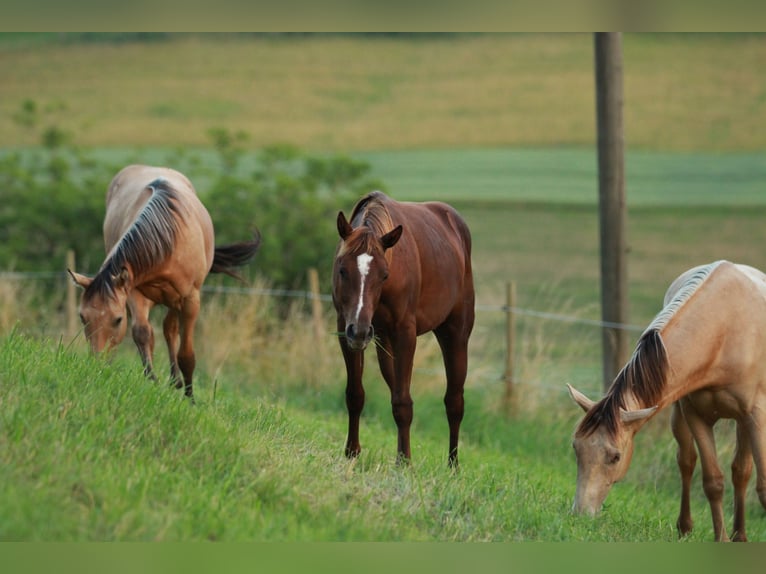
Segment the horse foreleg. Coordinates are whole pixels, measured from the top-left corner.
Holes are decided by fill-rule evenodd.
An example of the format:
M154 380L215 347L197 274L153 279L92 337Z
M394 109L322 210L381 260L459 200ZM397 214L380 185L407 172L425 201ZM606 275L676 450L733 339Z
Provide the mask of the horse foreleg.
M698 448L702 470L703 489L708 500L710 506L715 538L716 541L729 541L724 524L723 507L724 477L718 463L713 428L705 422L687 402L681 405L685 418L693 435Z
M163 322L163 331L167 346L170 365L171 384L180 389L184 384L179 371L178 360L178 356L180 332L180 313L174 309L169 309L167 314Z
M745 506L746 491L749 480L752 473L753 461L749 433L745 427L738 420L736 430L737 441L735 455L731 467L734 492L734 518L732 540L737 541L747 541L745 522L746 515Z
M448 460L450 467L458 468L458 446L460 426L464 415L464 386L467 374L468 354L468 337L470 333L470 325L467 330L463 325L441 327L435 333L442 351L446 375L447 385L444 400L449 429L449 443Z
M196 364L196 359L193 344L194 330L200 307L199 293L196 293L185 300L183 306L180 318L180 342L177 359L179 368L183 376L184 384L184 392L187 397L193 400L193 375Z
M343 335L340 335L339 341L346 368L347 377L345 397L348 414L348 431L345 449L345 456L352 459L361 453L361 447L359 439L359 426L361 413L365 402L365 393L362 382L362 378L364 362L364 355L362 351L353 351L349 348ZM339 319L338 324L338 332L343 334L346 325Z
M407 463L411 460L410 430L413 417L413 403L410 392L410 388L416 341L416 334L414 324L411 329L397 335L396 339L392 338L390 348L391 352L384 361L380 361L382 373L390 390L391 398L392 414L398 429L397 452L397 461L401 463ZM382 348L378 347L378 356L385 352Z
M681 411L680 403L676 402L672 406L671 419L671 428L678 446L676 458L681 478L682 489L680 510L676 525L680 536L685 536L693 530L693 521L690 506L690 492L693 473L697 460L697 456L693 437Z
M153 371L154 333L149 320L149 315L150 311L153 306L153 302L138 294L134 294L128 301L128 306L133 320L132 333L132 337L140 355L144 369L145 375L156 381L157 379Z

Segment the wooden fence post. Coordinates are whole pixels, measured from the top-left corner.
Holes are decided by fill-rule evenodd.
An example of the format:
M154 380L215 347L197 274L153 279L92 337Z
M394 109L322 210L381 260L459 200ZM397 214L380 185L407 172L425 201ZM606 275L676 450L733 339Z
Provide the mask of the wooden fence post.
M514 394L514 367L515 345L515 315L514 310L516 306L516 286L515 281L511 281L506 284L506 360L504 378L505 383L504 404L507 411L510 407Z
M628 316L627 277L627 242L625 236L626 208L624 165L623 94L622 69L622 41L620 33L595 33L595 57L598 151L602 318L604 322L627 323ZM603 387L605 392L628 357L628 334L622 329L605 326L602 330L603 364Z
M320 296L318 272L316 268L309 268L308 273L309 282L312 304L312 315L316 339L320 341L324 334L325 329Z
M71 339L76 336L78 328L78 316L76 292L76 286L67 273L66 281L67 285L66 300L66 330L67 338ZM66 255L66 269L75 271L75 253L72 249L68 249Z

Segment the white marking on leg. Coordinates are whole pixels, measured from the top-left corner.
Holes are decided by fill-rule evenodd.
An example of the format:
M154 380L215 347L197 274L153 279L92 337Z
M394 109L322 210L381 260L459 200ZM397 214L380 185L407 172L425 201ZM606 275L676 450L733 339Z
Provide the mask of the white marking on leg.
M363 305L363 300L365 279L369 272L371 262L373 258L371 254L365 254L358 255L357 259L357 263L361 278L359 298L355 318L355 322L357 322Z

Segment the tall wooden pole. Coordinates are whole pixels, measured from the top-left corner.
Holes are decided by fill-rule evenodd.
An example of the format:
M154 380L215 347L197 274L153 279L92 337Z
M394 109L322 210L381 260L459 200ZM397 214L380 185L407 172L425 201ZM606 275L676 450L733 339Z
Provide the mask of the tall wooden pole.
M627 324L628 320L627 275L627 255L625 233L626 212L624 166L623 95L622 66L622 38L620 33L595 33L595 63L598 151L601 276L602 321L606 322ZM603 384L605 391L628 358L628 339L626 330L612 327L603 327L602 335L603 357Z
M507 309L506 322L506 363L504 376L505 386L505 391L503 400L507 413L510 413L513 399L514 399L514 373L515 343L516 339L515 334L515 316L514 309L516 306L516 286L515 281L509 281L506 286L506 305Z

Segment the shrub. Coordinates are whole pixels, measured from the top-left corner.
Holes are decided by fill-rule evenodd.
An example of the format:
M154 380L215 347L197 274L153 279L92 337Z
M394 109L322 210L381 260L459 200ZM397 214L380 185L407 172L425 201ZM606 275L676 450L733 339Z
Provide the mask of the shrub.
M332 258L337 239L335 221L339 210L349 210L360 195L376 188L383 189L382 183L369 178L369 164L343 156L325 158L306 155L294 147L282 145L266 147L259 155L258 168L250 178L236 177L232 168L215 181L204 197L215 225L217 240L221 242L239 240L243 231L256 227L262 235L262 244L253 267L276 287L295 288L304 284L307 268L317 268L323 289L328 286Z

